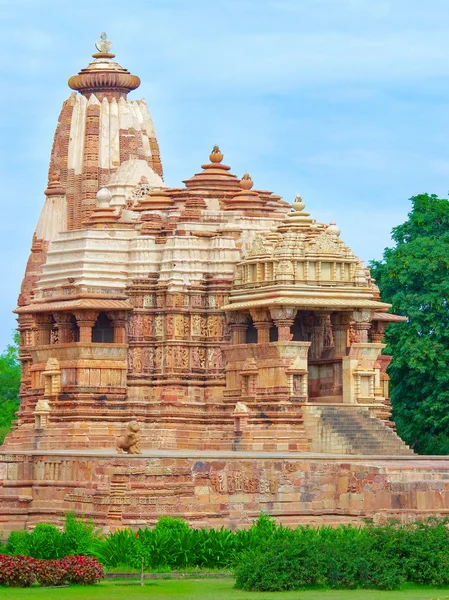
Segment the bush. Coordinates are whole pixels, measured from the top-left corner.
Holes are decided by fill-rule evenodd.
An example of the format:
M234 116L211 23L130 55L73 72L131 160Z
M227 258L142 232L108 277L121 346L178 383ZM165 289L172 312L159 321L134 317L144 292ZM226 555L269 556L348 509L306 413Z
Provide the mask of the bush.
M65 555L88 555L92 554L94 545L100 537L97 533L95 524L91 520L81 519L77 519L75 514L69 512L66 516L63 535L64 535L65 551Z
M6 554L15 555L22 555L29 556L30 540L30 533L26 531L12 531L9 536L6 544L5 549Z
M330 587L334 589L368 588L387 589L396 589L402 582L404 578L397 560L391 560L373 547L368 529L341 526L334 529L325 527L314 529L299 527L295 530L284 530L278 540L274 533L268 546L261 545L241 556L236 572L236 586L244 590L271 591L296 590L312 586L317 587Z
M0 555L0 585L14 587L29 587L35 581L44 586L56 586L66 584L77 584L92 585L100 581L104 576L102 567L95 558L80 556L68 556L61 560L39 560L26 556L18 556Z
M29 545L28 550L29 555L36 559L48 560L61 558L66 555L65 541L63 533L54 525L43 523L45 524L37 524L35 528L28 538Z
M36 579L39 584L46 587L51 586L60 586L65 584L67 579L66 572L62 560L40 560L35 562L35 569Z
M30 587L36 578L35 571L35 560L27 556L16 556L0 555L0 585L14 587Z
M110 534L102 539L98 539L93 545L92 550L93 555L97 558L102 565L113 568L123 565L131 565L136 562L136 556L138 555L136 534L130 529L122 529Z
M65 572L65 578L67 583L71 584L92 585L100 581L104 577L103 568L95 558L83 556L68 556L61 560L61 563Z

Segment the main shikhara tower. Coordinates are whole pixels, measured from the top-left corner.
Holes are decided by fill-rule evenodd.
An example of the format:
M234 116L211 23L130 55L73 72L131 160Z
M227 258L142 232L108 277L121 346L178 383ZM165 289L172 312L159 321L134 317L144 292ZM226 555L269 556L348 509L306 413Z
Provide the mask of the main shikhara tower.
M254 189L250 175L237 178L223 162L223 154L216 145L200 172L185 180L183 187L169 187L164 181L158 142L146 100L128 100L128 94L140 86L140 80L118 64L104 33L90 64L68 80L73 94L64 102L57 125L51 154L45 202L35 232L17 307L22 373L19 416L0 453L0 519L12 510L19 525L28 524L30 516L76 510L96 516L103 524L151 521L161 511L210 522L224 522L231 515L238 525L263 508L284 517L294 511L319 509L315 495L324 481L335 486L334 500L319 499L321 509L337 515L340 490L335 455L414 459L412 452L396 434L390 416L387 367L391 357L381 354L386 323L406 319L390 314L368 270L341 239L337 225L316 223L298 195L292 206L270 191ZM132 419L141 425L143 458L114 458L115 438ZM333 471L326 476L315 467L317 482L293 499L301 480L293 474L313 452ZM384 500L392 510L391 481L377 469ZM365 488L368 509L377 508ZM357 500L358 512L366 497Z

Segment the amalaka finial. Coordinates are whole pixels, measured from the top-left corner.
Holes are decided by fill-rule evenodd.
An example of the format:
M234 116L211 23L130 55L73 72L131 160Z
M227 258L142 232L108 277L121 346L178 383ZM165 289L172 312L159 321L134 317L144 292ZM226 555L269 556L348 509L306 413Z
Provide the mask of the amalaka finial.
M240 181L240 187L244 190L250 190L253 186L254 184L249 174L246 171L242 177Z
M103 31L100 36L100 40L95 43L95 47L96 47L99 53L105 54L109 53L110 50L112 46L112 42L111 41L107 39L107 34Z
M294 201L292 206L294 211L299 212L303 210L305 206L304 201L303 203L302 197L298 194L297 194Z
M220 163L223 159L223 155L218 145L214 145L211 153L209 157L212 164L213 163Z

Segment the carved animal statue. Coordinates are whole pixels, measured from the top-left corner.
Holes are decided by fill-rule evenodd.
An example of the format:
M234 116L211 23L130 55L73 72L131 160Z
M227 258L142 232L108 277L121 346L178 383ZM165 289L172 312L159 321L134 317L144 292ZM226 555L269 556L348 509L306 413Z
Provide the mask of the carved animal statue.
M141 440L141 430L139 425L136 421L132 421L127 424L125 431L121 436L117 437L116 447L119 454L123 453L123 451L130 454L141 454L141 448L140 444Z

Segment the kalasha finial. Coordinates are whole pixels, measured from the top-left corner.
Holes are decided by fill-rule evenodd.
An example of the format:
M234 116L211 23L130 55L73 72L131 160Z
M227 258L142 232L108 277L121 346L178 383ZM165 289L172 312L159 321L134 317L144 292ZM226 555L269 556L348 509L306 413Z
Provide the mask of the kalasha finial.
M220 150L218 145L214 145L211 153L209 157L211 162L214 163L220 163L223 159L223 155L221 151Z
M240 181L240 187L244 190L250 190L253 186L254 185L252 180L249 174L246 171L242 177Z
M110 54L110 50L112 46L112 42L111 41L107 39L107 35L105 32L101 32L100 40L95 43L95 46L100 54L104 55L105 54Z
M302 197L298 194L297 194L293 203L293 209L298 212L303 210L305 206L304 201L303 203Z
M95 43L95 46L99 52L106 53L108 53L111 47L112 47L112 43L111 41L107 39L107 34L103 31L100 36L100 40Z

